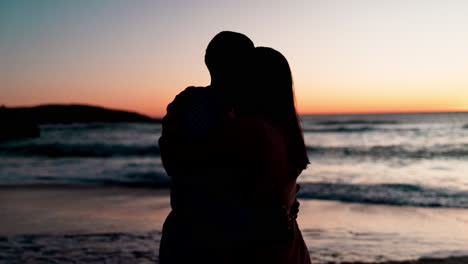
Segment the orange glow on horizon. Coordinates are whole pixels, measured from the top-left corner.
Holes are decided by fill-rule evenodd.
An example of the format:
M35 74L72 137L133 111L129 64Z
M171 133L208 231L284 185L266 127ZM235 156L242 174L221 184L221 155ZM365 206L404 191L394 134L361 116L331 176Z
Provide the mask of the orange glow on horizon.
M333 115L346 114L375 114L398 113L420 113L443 112L468 112L468 108L455 107L453 108L421 108L415 107L393 108L372 107L364 108L359 106L347 108L340 108L337 106L322 106L321 108L317 107L297 107L298 113L301 115L324 115L329 114ZM133 104L129 103L125 104L115 104L99 102L80 102L72 101L70 102L47 102L39 104L21 105L6 105L6 107L28 107L47 104L78 104L96 106L102 107L115 110L120 110L139 113L154 118L161 118L165 115L167 104L154 104L148 101L147 104Z
M197 12L193 12L195 6L172 1L166 5L157 0L133 5L102 1L84 4L79 1L58 4L46 1L34 4L18 1L0 2L2 13L2 37L0 69L0 104L9 107L56 103L60 104L79 103L138 112L153 117L165 116L167 106L185 87L209 85L209 75L204 62L204 52L210 40L220 31L227 30L241 32L250 37L256 46L274 47L287 58L293 73L298 110L300 114L351 113L449 112L468 111L468 48L468 37L463 26L468 24L468 2L460 1L438 2L416 1L339 1L282 1L268 4L268 13L262 2L241 1L200 3Z

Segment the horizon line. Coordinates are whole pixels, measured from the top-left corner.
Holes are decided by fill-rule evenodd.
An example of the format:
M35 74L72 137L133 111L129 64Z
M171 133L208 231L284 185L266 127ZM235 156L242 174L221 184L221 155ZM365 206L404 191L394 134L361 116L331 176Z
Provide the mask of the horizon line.
M424 109L422 110L410 110L406 111L404 110L400 111L396 110L394 111L390 110L374 111L328 111L320 112L322 111L312 112L298 112L298 115L304 116L307 115L354 115L377 114L412 114L435 113L468 113L468 109L464 110L460 109L447 110L432 110ZM96 107L106 108L110 110L117 110L137 113L143 115L153 118L159 119L165 116L163 115L158 115L154 116L149 114L144 113L141 111L123 108L117 108L113 106L106 106L88 103L69 102L71 103L40 103L32 105L21 105L9 106L5 104L0 104L1 107L12 108L21 108L34 107L48 105L83 105L87 106Z
M468 110L412 110L404 111L406 110L398 111L399 110L393 111L389 110L389 111L384 110L382 111L352 111L346 112L348 111L338 112L313 112L297 113L300 115L356 115L363 114L361 115L370 114L414 114L435 113L468 113Z

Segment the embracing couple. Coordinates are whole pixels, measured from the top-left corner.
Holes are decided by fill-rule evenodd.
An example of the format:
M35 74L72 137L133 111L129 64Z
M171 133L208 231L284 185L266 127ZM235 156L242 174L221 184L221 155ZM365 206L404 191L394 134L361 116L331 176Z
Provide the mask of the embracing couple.
M163 129L159 143L163 164L171 180L171 204L172 210L165 221L160 246L160 263L302 263L310 263L309 254L296 221L299 205L296 196L299 186L296 182L297 178L309 163L302 132L295 107L292 76L288 62L282 54L272 48L256 47L248 37L240 33L225 31L213 37L206 50L205 61L211 76L211 84L207 87L190 87L178 95L168 107L162 125Z

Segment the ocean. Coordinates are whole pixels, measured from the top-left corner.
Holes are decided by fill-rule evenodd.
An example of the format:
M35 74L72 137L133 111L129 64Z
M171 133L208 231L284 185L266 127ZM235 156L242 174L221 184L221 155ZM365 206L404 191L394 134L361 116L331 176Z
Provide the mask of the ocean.
M336 200L350 202L380 204L461 208L468 208L468 113L412 113L406 114L307 115L301 117L307 147L311 163L298 179L302 187L299 197L305 199ZM0 184L53 184L57 183L76 184L115 184L167 186L169 181L160 159L157 141L161 132L161 124L118 123L106 124L42 125L40 138L19 140L0 143Z
M423 210L445 210L441 214L451 215L453 210L468 208L468 113L403 113L391 114L306 115L301 117L307 149L311 163L298 179L301 189L298 196L302 201L325 201L318 210L322 215L310 215L307 208L314 205L304 204L298 217L304 224L303 234L315 262L320 263L339 261L375 261L393 259L416 258L430 252L431 256L447 256L459 254L468 254L465 250L468 237L452 226L453 232L439 232L433 236L427 236L426 230L417 233L419 222L426 223L427 215L431 215L431 219L437 219L438 211L428 213ZM168 188L170 181L162 166L157 141L161 133L161 125L156 123L115 123L102 124L42 125L40 138L16 140L0 143L0 185L46 185L63 184L70 185L131 186ZM340 208L351 208L347 213L355 220L350 228L346 222L338 227L326 223L322 229L314 229L315 223L322 217L339 223L342 219L333 220L333 213L327 213L327 202L344 202ZM401 222L417 223L406 228L407 232L397 233L384 233L382 229L391 230L392 223L385 219L405 215L409 218L400 218ZM407 209L400 210L392 216L388 211L377 212L375 205L386 205L413 209L406 215ZM468 219L457 220L459 212L455 211L452 216L439 220L450 225L456 221L465 231ZM381 222L376 230L358 214L364 212ZM360 234L352 230L364 230ZM416 215L424 216L415 220Z

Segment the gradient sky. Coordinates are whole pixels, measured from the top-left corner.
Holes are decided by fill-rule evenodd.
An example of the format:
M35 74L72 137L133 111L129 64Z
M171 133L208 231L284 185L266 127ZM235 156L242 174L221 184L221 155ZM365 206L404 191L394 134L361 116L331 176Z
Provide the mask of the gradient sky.
M203 60L205 48L214 35L223 30L237 31L248 35L257 46L270 46L282 52L289 61L293 72L298 106L301 113L390 112L419 111L468 111L468 0L326 0L314 1L290 0L178 1L135 1L1 0L0 5L0 104L8 106L25 106L46 103L83 103L136 111L153 116L164 116L166 105L184 88L191 85L209 85L209 75Z

